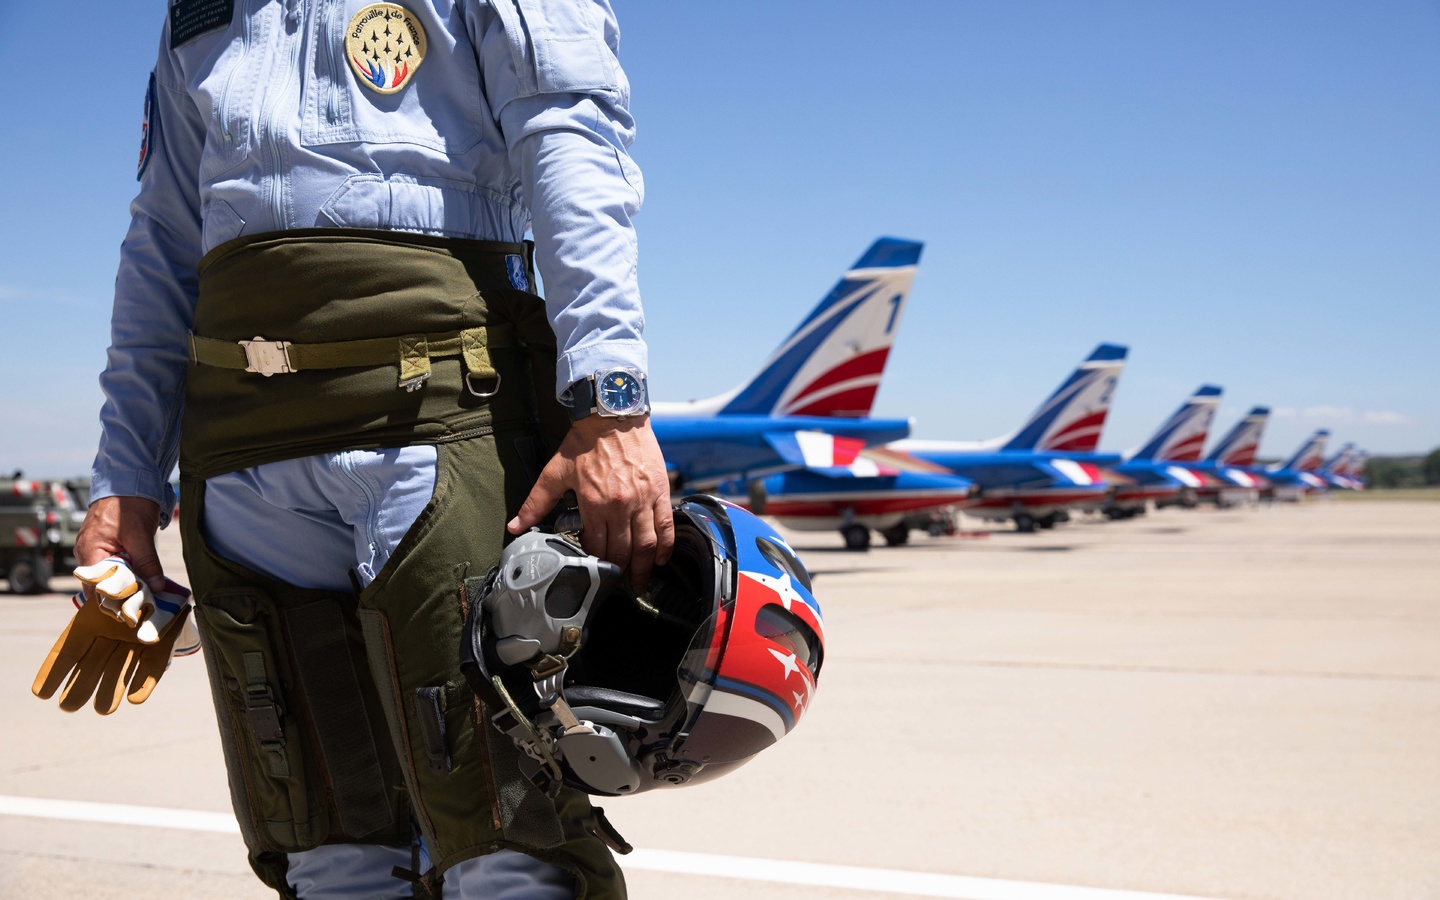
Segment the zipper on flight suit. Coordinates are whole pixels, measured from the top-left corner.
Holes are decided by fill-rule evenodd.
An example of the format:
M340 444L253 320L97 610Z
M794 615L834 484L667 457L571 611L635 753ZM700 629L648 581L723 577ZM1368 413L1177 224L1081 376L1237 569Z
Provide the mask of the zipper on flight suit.
M221 129L227 148L233 147L235 138L232 129L232 121L230 115L230 100L233 86L236 76L243 68L251 46L252 19L246 7L245 0L241 0L239 10L242 23L242 41L239 57L228 73L220 96L219 113Z
M282 73L280 91L272 93L268 88L262 119L271 166L267 179L269 183L274 227L278 230L286 230L287 224L285 212L283 162L281 141L277 131L277 121L281 110L289 99L292 89L303 76L303 51L308 33L307 7L302 0L286 0L279 25L283 29L289 52L288 61ZM270 87L275 82L272 76Z
M337 63L336 45L343 42L343 32L336 34L337 11L341 6L341 0L327 0L324 7L318 40L323 47L329 76L326 100L326 119L328 124L335 125L339 120L339 81L342 75Z

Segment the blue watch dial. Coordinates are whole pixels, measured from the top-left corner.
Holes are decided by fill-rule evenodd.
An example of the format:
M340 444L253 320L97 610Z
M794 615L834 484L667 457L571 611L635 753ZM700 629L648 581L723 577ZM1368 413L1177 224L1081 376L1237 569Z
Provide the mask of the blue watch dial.
M597 379L597 395L598 405L604 410L611 413L621 415L629 414L642 406L645 401L643 384L634 374L622 371L610 371Z

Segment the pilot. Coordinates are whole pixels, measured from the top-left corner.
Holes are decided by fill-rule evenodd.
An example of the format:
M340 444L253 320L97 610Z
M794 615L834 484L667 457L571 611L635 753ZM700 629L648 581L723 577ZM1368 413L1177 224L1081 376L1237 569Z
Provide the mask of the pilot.
M627 568L637 586L671 553L672 525L664 463L649 424L634 218L643 197L641 174L628 153L634 132L614 13L606 0L327 0L171 0L146 100L136 199L119 266L90 513L76 548L82 565L124 553L148 584L163 578L153 539L176 506L168 478L178 459L185 552L237 817L256 873L283 897L623 898L623 877L600 836L609 831L580 793L545 794L521 778L511 742L497 736L457 668L467 577L495 563L505 539L537 524L569 488L577 493L587 551Z

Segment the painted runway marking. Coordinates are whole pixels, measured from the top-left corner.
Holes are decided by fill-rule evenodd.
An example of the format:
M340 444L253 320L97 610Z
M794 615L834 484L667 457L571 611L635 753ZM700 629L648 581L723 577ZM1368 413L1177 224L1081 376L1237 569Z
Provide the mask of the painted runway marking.
M1208 900L1200 897L917 872L672 851L638 849L622 859L623 869L728 878L783 884L846 889L911 896L950 898L957 900ZM213 833L240 834L232 814L179 809L0 795L0 815L108 824L154 827Z

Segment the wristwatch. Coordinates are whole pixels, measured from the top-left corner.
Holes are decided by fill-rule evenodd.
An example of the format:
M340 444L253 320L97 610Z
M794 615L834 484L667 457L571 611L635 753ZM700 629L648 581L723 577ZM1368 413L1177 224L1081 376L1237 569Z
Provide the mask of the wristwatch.
M645 374L629 368L617 368L598 372L572 384L569 391L571 401L570 415L573 422L595 414L604 417L622 418L647 414L650 410L646 378Z

